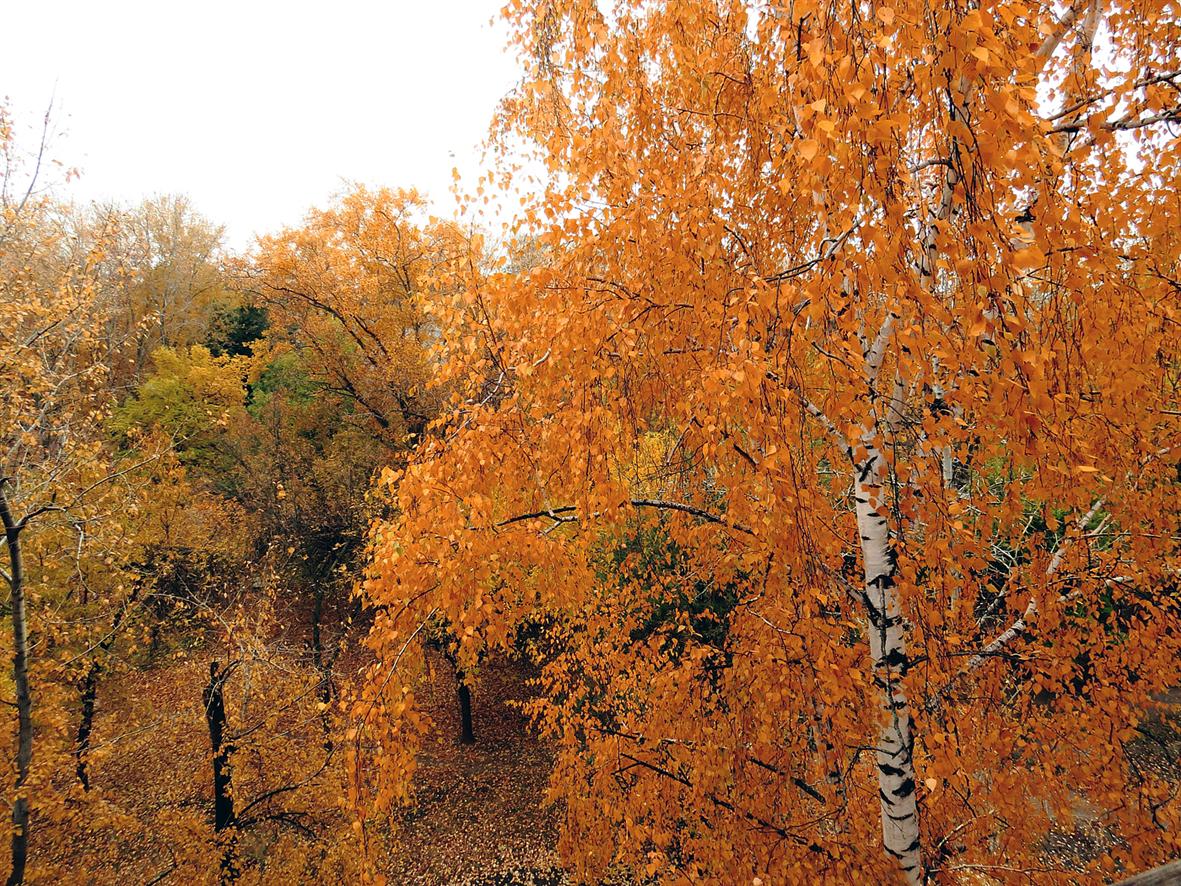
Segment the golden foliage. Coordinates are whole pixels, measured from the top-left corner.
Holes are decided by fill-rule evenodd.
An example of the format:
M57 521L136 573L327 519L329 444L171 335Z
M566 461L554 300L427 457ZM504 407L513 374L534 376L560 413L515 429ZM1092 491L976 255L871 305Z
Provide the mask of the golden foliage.
M595 877L616 861L672 882L814 882L816 878L956 881L979 871L999 881L1061 880L1042 838L1085 812L1101 821L1111 845L1093 868L1142 867L1176 852L1180 810L1172 787L1131 763L1126 749L1159 694L1181 680L1178 602L1178 145L1173 132L1181 32L1168 4L1078 4L1060 18L1044 4L867 6L721 2L517 2L506 7L527 75L501 116L506 155L516 133L529 137L556 182L531 208L524 232L546 246L546 262L517 274L472 274L467 289L437 314L466 394L443 440L429 441L397 482L397 516L376 526L367 597L379 609L369 641L377 659L355 711L358 746L375 741L379 756L358 759L354 801L383 808L404 798L422 728L412 713L422 625L442 615L461 637L460 661L511 642L519 628L544 615L554 626L536 718L561 749L552 792L566 802L565 851L581 875ZM881 842L898 830L877 807L885 780L918 803L913 866L902 872ZM1100 18L1110 57L1099 64L1090 51ZM633 540L655 535L664 554L628 552ZM879 735L898 735L889 756L879 749Z

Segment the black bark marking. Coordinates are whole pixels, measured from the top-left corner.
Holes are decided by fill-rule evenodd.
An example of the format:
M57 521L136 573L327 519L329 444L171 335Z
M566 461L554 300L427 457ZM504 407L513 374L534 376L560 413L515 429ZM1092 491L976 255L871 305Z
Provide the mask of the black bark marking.
M884 663L888 668L900 670L904 676L909 669L910 665L910 660L907 654L896 647L891 649L884 658Z
M860 470L858 482L864 484L873 470L876 462L878 458L878 454L873 454L864 462Z

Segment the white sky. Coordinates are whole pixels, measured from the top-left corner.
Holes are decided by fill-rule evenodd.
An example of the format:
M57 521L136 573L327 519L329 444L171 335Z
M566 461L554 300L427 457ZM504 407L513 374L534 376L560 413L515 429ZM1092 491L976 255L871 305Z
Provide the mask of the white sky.
M249 246L254 235L297 223L309 207L323 204L349 180L426 190L439 214L453 213L452 167L472 181L482 165L479 148L498 100L513 86L516 61L505 50L505 29L493 20L504 0L285 0L104 0L19 0L6 7L0 37L0 97L7 97L16 120L32 126L54 99L54 157L83 174L66 192L76 200L113 199L128 203L159 193L187 193L201 213L226 227L229 246Z

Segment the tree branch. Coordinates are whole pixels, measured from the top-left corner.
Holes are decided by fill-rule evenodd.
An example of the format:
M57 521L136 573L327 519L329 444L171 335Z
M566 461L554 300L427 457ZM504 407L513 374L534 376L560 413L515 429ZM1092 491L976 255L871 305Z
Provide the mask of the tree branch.
M856 218L852 225L846 231L834 238L823 240L818 254L813 258L770 276L765 277L764 281L768 283L781 283L798 276L831 259L840 248L860 226L861 220Z
M710 792L706 792L705 797L716 805L784 838L803 846L807 846L810 851L827 855L830 853L817 843L810 843L802 837L750 811L736 807L733 803ZM621 753L620 756L636 765L691 789L695 788L691 781L664 768L627 753Z
M963 678L977 669L990 658L1002 657L1003 648L1024 632L1037 613L1037 605L1036 596L1031 595L1030 601L1022 614L1005 630L998 635L979 652L973 655L964 667L951 678L944 688L929 700L925 706L929 713L936 710L953 687ZM1052 577L1060 567L1071 538L1065 536L1057 546L1045 573L1047 579ZM1103 504L1105 497L1099 497L1075 525L1077 532L1082 532ZM1092 537L1089 532L1085 537Z
M636 498L628 500L626 504L638 508L648 508L681 512L700 518L707 522L725 526L748 535L755 535L754 531L748 527L697 507L679 502L655 499ZM494 525L499 528L522 522L547 517L557 523L574 522L580 519L576 513L578 506L564 505L513 516Z

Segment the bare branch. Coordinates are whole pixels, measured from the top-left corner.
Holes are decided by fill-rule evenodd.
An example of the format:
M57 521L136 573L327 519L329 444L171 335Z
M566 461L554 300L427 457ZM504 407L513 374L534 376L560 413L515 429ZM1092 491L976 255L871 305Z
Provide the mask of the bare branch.
M830 260L859 227L861 223L861 219L856 219L852 225L846 231L834 238L827 238L821 242L820 252L813 258L773 275L763 278L768 283L777 283L784 282L805 273L818 265Z

